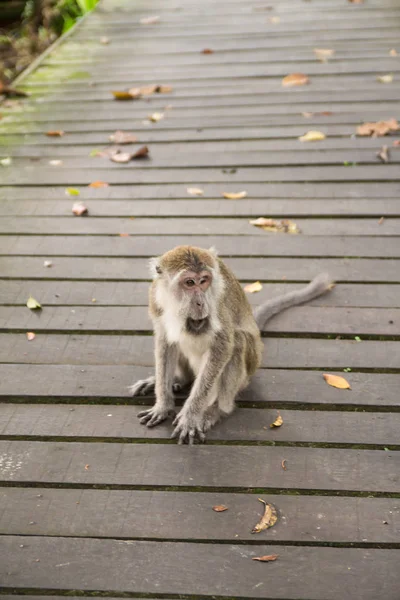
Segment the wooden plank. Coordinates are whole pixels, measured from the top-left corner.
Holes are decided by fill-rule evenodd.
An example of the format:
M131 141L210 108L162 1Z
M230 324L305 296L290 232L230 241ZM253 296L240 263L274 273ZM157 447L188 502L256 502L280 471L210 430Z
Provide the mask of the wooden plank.
M3 488L0 492L0 530L2 535L39 535L54 536L164 539L232 541L255 541L251 529L259 517L260 506L255 495L231 493L191 493L121 490L100 490L28 488ZM267 500L278 507L280 520L267 534L269 543L278 541L303 542L377 543L381 544L398 542L396 531L399 525L400 511L398 499L382 498L369 498L301 496L267 495ZM222 517L210 509L221 504L228 505L229 509Z
M69 281L33 280L1 280L0 305L18 305L25 306L27 298L32 294L40 299L44 306L74 305L93 306L94 299L96 306L147 306L149 283L145 282L127 282ZM394 308L400 308L400 284L354 284L338 283L333 293L312 300L307 306L387 307ZM286 292L301 288L302 284L283 283L264 283L261 292L249 295L248 299L252 305L258 305L270 298ZM74 245L78 243L75 238Z
M308 548L283 546L279 548L279 558L273 566L273 574L266 580L265 567L250 559L255 556L276 553L276 547L265 545L194 544L188 543L107 540L19 536L4 536L1 541L4 560L2 567L3 585L16 591L22 588L28 589L75 590L124 591L137 593L157 594L161 588L169 594L191 594L194 588L199 595L228 595L232 597L265 598L267 586L269 599L286 598L290 600L335 600L341 596L357 600L374 600L382 593L387 600L397 600L399 583L398 554L395 550L343 548Z
M70 202L70 215L62 218L56 217L2 217L0 225L0 234L15 234L80 235L84 234L97 235L119 235L123 233L146 235L181 236L183 230L196 235L228 235L261 236L266 239L270 237L276 238L276 233L267 232L250 224L248 219L226 218L222 219L202 218L158 218L134 217L135 210L133 204L132 209L133 216L127 217L117 217L105 219L101 219L90 216L91 205L88 205L89 217L78 218L72 215L72 208L73 200ZM379 222L379 218L309 218L297 217L296 222L301 234L319 236L327 235L348 236L387 236L400 235L400 218L388 218L383 222ZM230 184L229 190L237 191L238 184ZM244 185L240 184L239 192Z
M27 310L26 306L22 307L8 306L0 306L0 332L20 332L33 330L37 333L56 332L74 332L99 333L118 332L122 333L147 332L153 330L147 307L105 307L93 305L85 307L76 307L50 306L41 311ZM400 336L400 309L390 308L380 308L321 307L297 306L276 316L263 327L263 331L275 333L320 335L325 334L360 336Z
M3 401L11 398L16 400L62 402L68 400L106 402L127 401L130 397L128 387L136 380L147 377L153 373L152 367L144 367L132 366L133 358L128 365L119 364L113 365L108 364L106 369L102 366L88 363L83 356L79 364L42 364L37 360L31 364L22 364L24 353L21 348L19 364L10 364L10 356L7 364L0 364L0 396ZM320 405L334 405L343 408L362 406L366 407L387 408L400 406L398 390L399 374L363 373L352 372L344 374L352 387L351 393L341 391L325 384L321 374L315 371L298 371L286 370L283 366L282 370L264 369L257 372L248 389L240 396L240 400L244 405L271 406L278 408L284 405L306 407L311 404ZM274 340L268 340L267 357L274 345ZM343 352L344 347L342 342L337 350L332 350L339 355ZM40 357L43 363L49 363L49 359L41 353ZM313 344L309 343L306 350L310 353ZM298 353L306 351L297 345ZM372 342L375 352L378 344ZM383 349L384 341L378 348ZM151 396L147 401L152 402Z
M42 334L37 336L34 344L27 342L25 334L0 334L0 363L60 364L83 365L87 364L108 365L135 365L149 367L153 365L153 339L149 336L138 336L63 334ZM363 341L323 339L294 338L269 338L263 360L263 366L271 368L330 369L382 369L398 372L400 362L400 343L392 341Z
M398 453L375 450L323 449L318 448L199 445L187 451L192 453L185 458L181 447L176 444L139 444L55 442L0 441L0 454L3 459L1 481L17 483L27 482L92 485L169 486L253 488L268 487L283 489L314 489L336 491L400 492ZM280 465L284 458L291 467L284 471Z
M267 443L286 442L295 443L354 444L390 446L399 444L400 413L360 413L356 412L280 410L284 426L271 429L270 425L278 415L276 410L267 410L239 408L235 413L215 426L207 435L207 440L242 441L255 441ZM144 408L140 406L106 406L84 405L79 406L39 404L28 405L22 404L5 404L0 407L0 436L65 438L64 442L78 438L97 438L103 442L111 438L115 441L125 442L139 439L152 440L169 440L171 433L171 422L150 429L140 424L137 415Z
M147 255L159 255L176 246L189 243L194 246L212 246L218 249L220 256L276 256L353 257L398 258L400 254L400 246L397 237L387 237L384 244L379 236L286 236L246 236L245 244L242 236L217 235L213 236L180 236L171 238L168 236L152 237L150 248L148 236L136 236L129 238L118 236L75 236L72 246L70 236L56 235L35 236L1 235L0 240L0 254L7 255L50 256L74 256L143 257ZM172 205L163 201L164 211L161 206L159 212L173 212L172 206L178 211L179 200ZM198 210L195 204L190 204L190 209L186 213L202 212L201 207L208 202L203 200L197 203ZM256 211L253 216L261 214L274 215L270 211L263 213ZM239 203L232 211L241 211ZM219 207L219 201L214 201L215 208ZM91 212L96 212L98 201ZM258 201L249 201L250 207ZM151 200L142 204L152 205Z
M346 282L380 282L387 283L400 281L399 261L395 259L350 259L310 258L269 258L267 262L261 258L235 258L225 260L239 279L249 281L262 280L279 282L285 280L296 282L310 280L322 271L328 271L335 281ZM57 257L57 265L49 269L44 268L43 263L48 257L20 257L3 257L1 262L0 277L16 279L27 278L33 279L106 280L147 280L149 276L147 260L134 258L81 258Z
M241 182L289 181L293 182L318 181L330 182L334 180L345 181L375 181L380 180L399 181L399 170L397 165L375 165L373 169L365 165L348 168L341 166L327 166L322 169L318 167L275 167L270 169L267 175L265 169L246 167L239 169L240 177L232 178L232 173L227 174L228 169L220 170L211 168L198 170L189 168L179 170L179 165L174 169L160 168L156 170L134 166L127 169L114 165L115 168L93 168L89 170L78 169L74 171L74 186L88 185L93 181L106 179L109 184L158 183L181 183L187 186L196 181L200 183L225 183L231 186ZM67 187L71 185L71 177L68 170L62 171L60 176L54 169L42 167L30 167L29 172L21 172L10 167L5 173L3 182L7 185L61 185ZM125 126L120 122L119 128ZM305 133L303 129L298 135Z

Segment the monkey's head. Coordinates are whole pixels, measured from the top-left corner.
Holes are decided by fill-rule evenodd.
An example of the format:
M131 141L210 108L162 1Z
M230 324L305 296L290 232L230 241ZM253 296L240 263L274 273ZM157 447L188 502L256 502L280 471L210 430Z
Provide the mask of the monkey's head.
M156 258L151 261L153 277L157 284L156 293L156 300L163 308L168 307L183 321L187 331L194 334L206 333L210 326L210 316L216 312L214 308L216 300L221 292L221 287L217 255L214 249L207 250L190 246L179 246Z

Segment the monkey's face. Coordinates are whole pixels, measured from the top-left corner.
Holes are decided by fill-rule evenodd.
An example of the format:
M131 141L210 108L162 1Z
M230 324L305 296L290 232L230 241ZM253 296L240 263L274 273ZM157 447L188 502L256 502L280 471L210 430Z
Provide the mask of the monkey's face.
M203 333L209 326L208 320L210 312L210 297L212 281L212 273L207 270L196 271L186 270L180 274L178 281L178 293L181 306L181 313L186 319L186 325L189 332L196 333Z

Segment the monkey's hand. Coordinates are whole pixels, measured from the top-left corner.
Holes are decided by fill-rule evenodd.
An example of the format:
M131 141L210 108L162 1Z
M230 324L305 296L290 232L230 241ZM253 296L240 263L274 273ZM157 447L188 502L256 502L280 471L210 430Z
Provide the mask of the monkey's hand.
M174 430L170 438L178 438L178 444L188 443L190 445L194 444L196 437L198 438L200 442L205 442L204 425L204 417L202 414L198 415L190 411L183 408L173 422Z
M139 379L136 383L129 387L129 390L132 396L142 396L147 394L154 393L155 385L155 376L151 376L146 379L140 380Z
M163 407L156 404L151 408L141 412L137 415L140 420L140 423L149 427L153 427L159 424L169 418L175 416L175 411L169 407Z

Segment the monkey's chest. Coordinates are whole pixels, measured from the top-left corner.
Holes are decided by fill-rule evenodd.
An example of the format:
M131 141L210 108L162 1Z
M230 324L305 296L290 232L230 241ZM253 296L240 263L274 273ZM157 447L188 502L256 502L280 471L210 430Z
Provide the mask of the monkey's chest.
M183 332L180 337L178 342L180 351L188 362L195 375L197 375L207 359L207 355L210 345L209 335L195 336L195 337L189 334Z

